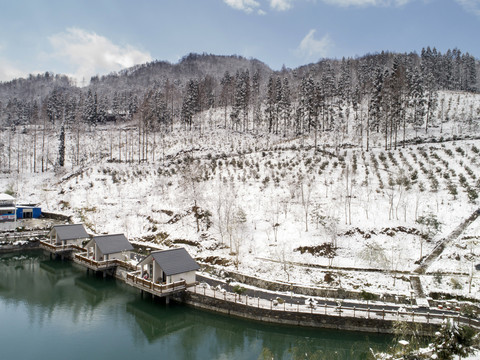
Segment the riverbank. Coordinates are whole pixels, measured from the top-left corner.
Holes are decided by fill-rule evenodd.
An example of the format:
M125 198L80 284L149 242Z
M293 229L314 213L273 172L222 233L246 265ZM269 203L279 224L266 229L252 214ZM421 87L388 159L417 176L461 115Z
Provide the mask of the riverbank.
M426 335L433 334L445 319L451 318L458 323L472 326L480 330L480 321L464 317L457 313L440 312L436 309L422 309L411 307L408 311L402 305L382 303L355 302L343 303L345 299L313 296L310 303L306 302L307 297L301 291L298 295L290 290L290 301L284 293L270 290L269 298L259 296L239 295L231 290L227 291L220 286L211 287L206 284L192 286L180 295L172 296L172 299L186 304L195 308L221 313L231 316L267 323L272 323L284 325L321 328L363 332L392 334L397 321L411 322L417 324L417 330ZM3 252L20 252L26 250L38 249L39 241L33 240L3 248ZM113 271L109 272L110 275L125 283L130 269L125 269L119 266ZM266 288L256 287L252 292L260 294ZM204 274L196 276L204 279ZM68 254L65 258L71 258Z
M412 321L412 313L385 311L381 312L375 311L365 311L345 307L319 306L313 307L285 302L281 304L267 301L257 298L237 297L232 301L231 294L222 299L223 295L219 294L217 298L209 294L198 293L196 289L189 289L180 297L176 297L177 300L195 308L260 322L283 325L330 329L359 332L394 334L394 326L397 321ZM417 331L422 335L429 336L439 329L441 322L433 319L428 323L422 323L417 316ZM415 322L415 315L413 315L413 322Z

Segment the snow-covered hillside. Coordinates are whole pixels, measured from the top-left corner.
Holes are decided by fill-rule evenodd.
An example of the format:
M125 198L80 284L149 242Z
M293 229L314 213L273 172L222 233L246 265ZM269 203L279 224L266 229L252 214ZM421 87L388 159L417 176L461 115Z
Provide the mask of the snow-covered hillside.
M58 150L58 135L53 132L46 135L50 161L44 163L45 172L41 172L41 163L34 164L28 153L15 149L28 149L32 141L32 131L9 138L2 132L3 144L14 144L8 157L3 146L3 169L8 158L12 172L0 174L0 192L10 189L18 193L19 202L38 202L44 210L68 214L84 224L94 233L125 233L130 240L146 243L150 247L184 246L200 261L262 278L308 285L411 295L409 275L418 265L418 261L433 250L437 244L478 209L480 186L480 151L478 111L480 100L478 95L442 92L436 121L428 132L409 130L407 138L414 139L411 145L384 150L381 134L372 134L372 148L367 152L353 131L344 138L345 147L330 133L321 134L315 153L313 135L286 139L280 136L237 133L221 128L223 111L202 113L202 130L149 134L146 143L132 124L67 131L66 150L66 165L63 169L53 168ZM480 298L480 280L474 267L479 263L480 220L476 220L430 265L422 279L425 292L442 291ZM39 130L35 141L40 142L42 134ZM422 138L428 142L415 144Z

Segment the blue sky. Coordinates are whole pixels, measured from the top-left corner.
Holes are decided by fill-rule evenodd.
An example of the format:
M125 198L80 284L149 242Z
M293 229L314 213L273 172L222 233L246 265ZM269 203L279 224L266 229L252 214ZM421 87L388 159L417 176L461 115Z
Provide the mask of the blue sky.
M126 67L156 59L175 62L190 52L230 55L235 54L259 59L275 69L285 66L294 67L327 58L353 57L385 50L400 52L421 51L422 47L432 46L443 52L456 47L480 59L480 0L155 0L0 0L2 19L0 23L0 82L29 74L48 71L70 75L80 82L96 74L102 75Z

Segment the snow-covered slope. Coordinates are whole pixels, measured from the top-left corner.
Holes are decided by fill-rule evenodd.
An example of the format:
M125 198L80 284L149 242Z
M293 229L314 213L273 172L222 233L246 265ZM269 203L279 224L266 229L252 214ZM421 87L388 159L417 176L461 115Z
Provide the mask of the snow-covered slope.
M313 150L314 136L288 138L272 135L243 134L221 128L223 112L210 111L201 116L203 128L192 131L177 130L173 133L148 135L148 146L144 146L133 123L118 127L106 125L95 130L69 131L66 143L66 167L53 170L58 148L57 133L46 133L49 162L44 163L45 172L41 172L41 163L37 161L35 174L31 150L10 153L10 173L0 174L0 190L13 189L23 202L39 202L44 210L69 214L96 233L124 232L129 239L157 247L184 246L200 261L212 264L221 263L226 268L262 278L325 287L331 286L382 293L410 294L409 274L417 267L416 263L477 209L480 189L480 167L477 114L467 121L469 111L476 111L480 103L478 95L444 93L444 122L439 121L422 137L435 141L384 150L381 134L372 134L372 148L367 152L360 146L343 148L327 133L320 135L320 151ZM429 267L423 281L426 292L436 291L457 292L469 297L479 297L480 278L476 275L475 265L480 263L478 219ZM31 129L26 134L18 133L9 139L4 131L1 135L4 144L18 144L11 149L28 149L33 137ZM345 143L360 144L352 131ZM3 168L7 168L8 156L4 145ZM456 101L455 114L446 107ZM39 130L36 135L39 144L43 134ZM410 129L408 137L420 136ZM455 137L459 140L436 141Z

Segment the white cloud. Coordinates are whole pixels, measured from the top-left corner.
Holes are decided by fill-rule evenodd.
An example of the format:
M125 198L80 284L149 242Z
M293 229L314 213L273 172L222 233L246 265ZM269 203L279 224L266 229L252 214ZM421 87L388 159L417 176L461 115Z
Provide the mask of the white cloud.
M297 55L298 55L306 59L318 58L327 57L329 49L333 46L333 42L328 34L324 35L320 40L315 39L315 34L316 30L312 29L302 40L299 45L296 51Z
M321 0L324 2L329 4L343 7L356 6L360 7L371 6L402 6L412 1L413 0Z
M24 77L28 74L19 69L6 59L0 57L0 81L9 81L15 78Z
M260 7L260 3L254 0L224 0L225 3L234 9L243 11L247 13L250 13ZM264 15L263 14L259 12L260 15ZM262 12L264 11L260 10L258 10Z
M280 11L285 11L291 9L293 4L294 0L270 0L270 7L275 10Z
M478 16L480 16L480 0L454 0L458 3L468 12L471 12Z
M69 28L65 32L56 34L50 37L49 40L54 50L51 55L61 60L64 59L71 65L75 67L74 73L69 75L77 79L78 81L89 80L93 75L115 71L141 63L147 62L153 60L148 52L143 52L129 45L124 46L120 46L113 43L108 39L95 33L77 28Z

